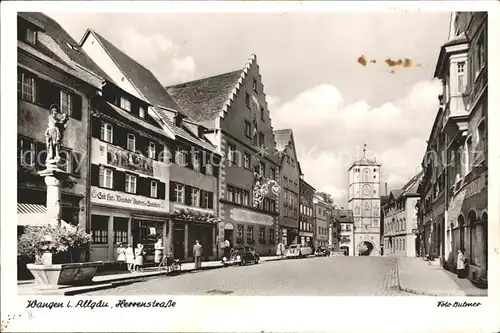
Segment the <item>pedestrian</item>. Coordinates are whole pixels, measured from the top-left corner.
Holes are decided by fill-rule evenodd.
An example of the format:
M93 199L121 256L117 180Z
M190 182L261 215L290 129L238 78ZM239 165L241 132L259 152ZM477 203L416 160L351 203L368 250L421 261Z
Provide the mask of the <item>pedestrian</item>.
M143 253L144 255L143 245L140 243L138 243L136 248L135 250L135 254L134 271L139 272L137 271L142 271L143 261Z
M467 277L466 270L467 260L465 256L465 249L460 249L458 250L457 261L457 272L458 278L463 279Z
M160 237L155 244L154 246L155 252L154 261L156 266L159 266L160 262L161 263L163 255L163 251L164 249L162 245L162 241Z
M123 264L126 262L126 250L123 246L123 243L119 243L118 245L117 252L117 261L119 264L121 269Z
M135 259L134 254L134 252L131 244L128 244L126 251L126 261L128 268L129 272L133 272L134 268Z
M193 247L193 254L195 265L195 269L197 269L201 267L202 246L199 242L200 241L196 240L195 244Z
M230 247L231 249L231 244L229 240L227 238L224 243L224 255L226 258L229 257Z
M281 258L283 257L284 253L284 244L281 242L280 242L277 247L277 250L276 255Z

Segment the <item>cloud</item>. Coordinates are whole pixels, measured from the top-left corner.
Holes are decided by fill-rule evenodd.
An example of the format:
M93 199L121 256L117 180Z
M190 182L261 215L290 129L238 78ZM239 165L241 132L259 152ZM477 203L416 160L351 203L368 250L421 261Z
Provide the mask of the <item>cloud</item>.
M266 97L267 104L271 106L271 105L275 105L279 103L280 102L280 98L276 96L268 95Z
M348 175L347 170L351 163L362 155L363 143L367 144L366 157L374 158L382 164L380 181L388 183L389 190L399 188L415 174L422 159L428 137L438 106L437 96L441 88L440 82L420 81L411 86L406 95L398 100L373 106L362 100L346 104L342 95L334 85L319 85L302 92L292 99L283 103L272 110L274 128L293 128L300 163L306 180L318 190L330 192L341 206L347 202Z
M171 40L159 33L148 35L143 34L133 27L130 27L116 35L120 38L117 46L132 58L151 70L164 85L168 85L195 79L196 68L196 64L193 58L187 55L182 55L181 48Z

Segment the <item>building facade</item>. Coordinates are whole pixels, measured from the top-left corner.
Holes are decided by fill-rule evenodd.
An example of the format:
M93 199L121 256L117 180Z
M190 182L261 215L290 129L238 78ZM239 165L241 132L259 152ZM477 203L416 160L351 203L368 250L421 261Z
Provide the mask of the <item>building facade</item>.
M348 170L349 176L348 207L354 214L354 242L356 247L356 251L354 255L380 255L380 167L381 165L374 160L370 160L365 156L352 164Z
M101 223L102 232L107 230L116 234L114 221L119 218L124 229L127 224L127 236L121 239L135 244L143 242L147 253L152 252L154 241L159 238L164 240L166 253L182 260L189 260L193 257L192 250L197 239L203 245L203 258L208 259L216 257L218 253L216 246L218 182L220 155L207 136L205 128L191 121L185 112L171 98L153 73L132 59L95 31L87 30L81 41L82 48L106 71L110 78L103 91L100 115L106 112L112 116L103 128L103 121L95 126L95 144L91 148L112 150L119 161L113 166L121 179L125 173L125 183L135 172L139 194L142 198L133 197L133 193L127 193L127 201L139 203L117 211L98 198L94 198L93 210L98 217L92 228ZM107 239L107 247L109 256L118 240ZM110 157L106 157L98 163L104 165L109 169ZM103 139L110 130L113 135L111 141ZM123 198L122 187L118 187L116 196ZM94 188L99 194L105 190ZM145 179L141 188L139 181ZM140 162L138 168L134 159ZM127 123L135 124L132 128ZM151 197L155 190L156 197Z
M391 191L388 199L382 208L383 234L383 256L399 256L416 257L418 253L417 248L417 213L420 197L417 192L417 188L424 172L420 172L400 189Z
M329 245L334 245L333 240L337 236L331 238L332 240L331 244L329 244L329 231L333 232L332 215L332 211L333 207L316 195L313 200L314 206L314 245L317 247L326 247Z
M216 146L224 159L220 166L218 216L220 220L217 240L221 248L226 238L233 245L251 245L260 255L267 255L276 252L277 224L279 214L279 167L281 162L278 158L270 115L256 57L253 55L243 69L211 77L185 83L165 88L175 101L186 111L191 119L207 128L207 135Z
M60 156L58 167L69 174L69 178L61 183L61 217L63 221L86 229L89 211L88 191L89 167L88 151L90 139L89 123L90 119L90 99L100 91L102 71L59 24L42 13L18 13L18 142L18 222L20 226L18 232L23 233L23 226L45 224L47 187L43 179L37 172L45 169L47 153L45 132L47 128L51 105L56 105L61 112L70 116L62 137Z
M300 205L299 216L299 235L301 244L307 244L314 245L314 232L315 228L314 223L314 203L313 201L314 197L315 189L303 179L303 174L299 181L299 194L300 192L299 201Z
M351 210L339 209L333 209L332 212L333 219L338 226L339 232L339 251L343 252L347 256L355 256L354 233L354 215Z
M293 244L298 242L299 218L299 190L300 174L293 133L291 129L274 130L277 152L281 162L279 174L281 187L279 208L280 212L278 223L278 228L279 240L286 246Z
M430 137L426 154L422 163L425 169L424 178L419 189L422 200L419 210L420 223L424 245L422 249L424 255L440 257L445 267L455 271L457 251L465 248L465 255L469 260L468 276L471 281L482 284L487 283L488 256L487 243L488 218L487 165L488 150L487 139L487 86L487 12L454 12L451 19L449 41L442 45L434 76L442 80L444 92L439 96L440 105ZM432 219L433 215L443 210L441 219Z

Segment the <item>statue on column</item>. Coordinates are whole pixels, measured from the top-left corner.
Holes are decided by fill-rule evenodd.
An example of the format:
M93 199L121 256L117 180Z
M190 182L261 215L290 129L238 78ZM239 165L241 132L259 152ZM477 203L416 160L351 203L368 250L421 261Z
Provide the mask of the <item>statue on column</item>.
M48 126L45 132L46 139L47 157L47 164L52 163L57 163L60 158L59 154L62 140L67 121L69 120L68 115L65 113L60 112L59 105L54 104L49 107L50 113L48 119Z

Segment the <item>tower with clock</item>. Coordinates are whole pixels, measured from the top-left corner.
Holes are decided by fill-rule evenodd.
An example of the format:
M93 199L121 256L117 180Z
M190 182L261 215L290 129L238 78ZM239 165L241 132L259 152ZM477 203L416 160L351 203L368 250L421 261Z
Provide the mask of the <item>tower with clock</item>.
M352 163L348 170L349 176L348 205L354 216L354 237L353 241L355 250L353 255L369 255L376 256L380 255L380 169L381 165L374 159L373 160L366 157L366 143L363 150L363 157Z

